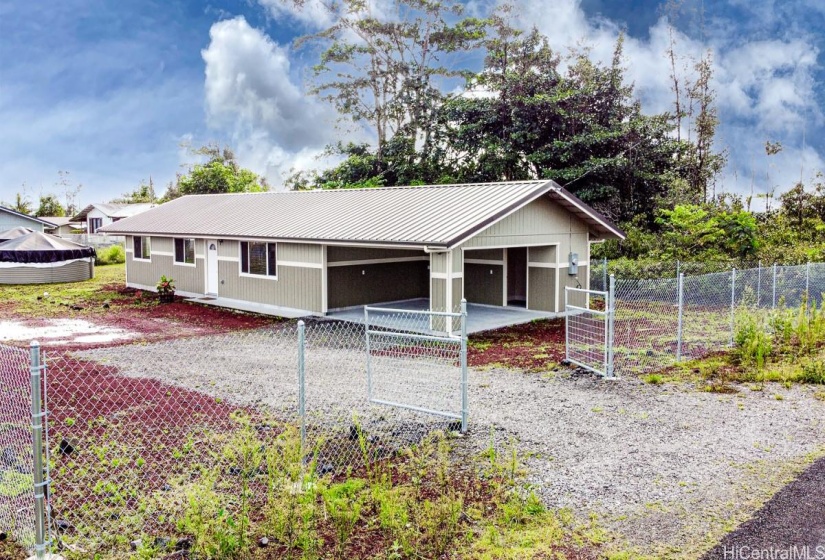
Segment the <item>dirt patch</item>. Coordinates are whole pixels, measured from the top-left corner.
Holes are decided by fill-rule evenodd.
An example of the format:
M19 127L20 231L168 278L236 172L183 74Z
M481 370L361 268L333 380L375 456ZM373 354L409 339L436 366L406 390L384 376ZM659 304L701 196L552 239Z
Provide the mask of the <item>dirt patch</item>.
M563 319L541 320L470 336L468 348L468 364L473 367L479 367L492 365L529 371L538 371L552 369L565 359L565 336Z

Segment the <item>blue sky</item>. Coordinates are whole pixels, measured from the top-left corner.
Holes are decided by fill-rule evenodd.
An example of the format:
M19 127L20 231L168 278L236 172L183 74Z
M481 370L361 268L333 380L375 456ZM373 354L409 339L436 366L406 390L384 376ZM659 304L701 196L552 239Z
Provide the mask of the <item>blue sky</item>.
M70 182L83 184L79 202L108 201L151 177L159 191L192 159L180 145L184 141L196 146L214 140L234 146L242 163L279 185L289 170L317 166L324 145L353 134L335 127L335 114L320 101L306 96L303 83L312 53L291 50L290 40L323 22L313 0L306 1L309 12L297 13L275 0L217 0L211 3L149 0L67 0L52 3L0 0L0 200L10 201L23 187L31 198L57 190L58 170L69 171ZM719 185L722 190L758 193L773 185L783 189L825 167L823 131L825 4L819 0L723 0L706 3L704 24L687 14L678 21L677 50L686 57L712 49L717 66L716 81L722 125L717 143L730 152L730 163ZM518 0L521 26L537 25L558 49L585 41L598 59L608 57L619 29L627 31L628 74L649 111L668 110L671 102L665 57L666 33L658 0L555 0ZM777 157L766 158L763 147L767 139L781 141L786 148ZM471 7L484 13L495 0L472 0ZM390 0L373 0L379 8Z

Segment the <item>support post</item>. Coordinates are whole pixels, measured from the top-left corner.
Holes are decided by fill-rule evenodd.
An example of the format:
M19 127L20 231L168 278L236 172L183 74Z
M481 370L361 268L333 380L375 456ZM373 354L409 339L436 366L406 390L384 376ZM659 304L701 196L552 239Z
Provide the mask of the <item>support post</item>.
M684 277L683 273L679 273L678 280L678 287L677 291L678 303L677 326L677 338L676 359L677 363L681 361L683 340L683 329L684 287L683 285Z
M805 308L808 309L810 300L810 270L811 264L809 260L806 264L806 272L805 295Z
M681 265L680 260L677 260L676 263L676 276L678 279L681 273Z
M369 313L368 306L364 306L365 343L366 355L366 373L367 377L368 399L371 402L373 398L371 351L370 331L369 320ZM432 323L432 316L430 316L430 323Z
M773 265L773 269L772 302L772 309L775 309L776 305L776 299L777 269L777 265L775 262Z
M602 289L606 288L608 284L608 261L607 257L603 257L603 280Z
M298 409L300 428L300 433L302 453L306 452L306 436L305 383L305 325L304 321L299 321L297 326L298 342Z
M731 272L731 297L730 320L730 338L729 345L733 347L734 341L735 317L735 304L736 272L736 268L734 267Z
M761 303L761 260L758 261L757 290L756 306L759 310Z
M468 398L468 377L467 354L468 335L467 334L467 299L461 298L461 346L460 351L461 373L462 378L461 383L462 402L461 405L461 432L466 434L468 426L468 417L469 413Z
M565 328L565 361L569 363L569 350L570 344L569 340L570 320L570 315L568 311L569 299L568 290L565 285L564 292L564 306Z
M46 413L42 409L41 378L40 344L36 341L31 341L30 348L31 402L33 446L33 474L35 505L35 555L38 560L46 559L46 548L45 497L48 480L44 480L43 449L43 419Z
M607 317L608 319L607 354L606 375L609 379L614 377L614 347L615 325L615 312L616 308L615 295L615 275L610 275L609 280L608 299L607 303L608 309Z

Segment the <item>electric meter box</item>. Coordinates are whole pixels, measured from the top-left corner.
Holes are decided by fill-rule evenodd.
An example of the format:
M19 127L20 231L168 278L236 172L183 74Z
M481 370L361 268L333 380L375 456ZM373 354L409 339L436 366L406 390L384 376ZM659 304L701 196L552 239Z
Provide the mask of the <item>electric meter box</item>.
M577 253L570 252L569 257L569 262L568 275L574 276L578 274L578 268L579 258Z

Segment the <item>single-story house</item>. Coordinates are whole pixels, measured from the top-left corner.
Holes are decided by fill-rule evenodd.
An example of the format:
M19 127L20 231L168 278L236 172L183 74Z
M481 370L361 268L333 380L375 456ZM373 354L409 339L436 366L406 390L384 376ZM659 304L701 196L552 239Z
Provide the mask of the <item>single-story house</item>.
M55 227L55 224L43 219L27 215L5 207L0 206L0 231L9 230L16 227L24 227L34 231L44 232L47 229Z
M80 229L81 225L79 222L72 221L71 217L43 217L43 219L53 224L56 227L46 228L44 232L61 237L70 235L73 230Z
M71 222L76 222L80 224L80 228L85 230L89 234L95 234L102 227L123 219L133 216L157 206L155 204L149 203L121 204L123 203L94 203L87 206L75 216L71 218Z
M232 307L281 315L320 314L370 304L425 299L432 310L457 309L462 297L473 303L491 306L513 306L553 313L564 311L564 286L588 287L590 244L625 235L613 223L551 180L476 184L185 196L102 228L103 233L126 236L126 282L128 286L152 291L161 274L174 279L179 295L215 298Z

